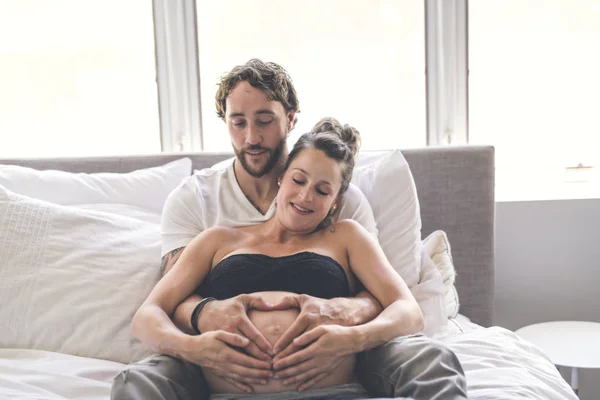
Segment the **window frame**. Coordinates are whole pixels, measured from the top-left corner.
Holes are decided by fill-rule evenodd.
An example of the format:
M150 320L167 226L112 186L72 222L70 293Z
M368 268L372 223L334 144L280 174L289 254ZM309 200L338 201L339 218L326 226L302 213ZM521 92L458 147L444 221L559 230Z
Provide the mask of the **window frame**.
M467 36L468 22L468 7L467 0L425 0L426 18L426 43L427 115L427 145L463 145L468 143L468 40Z
M197 33L196 0L153 0L154 9L157 74L161 128L161 143L163 152L203 151L203 139L200 88L199 53ZM424 0L425 6L426 100L427 145L464 144L468 142L467 119L467 0Z
M159 99L159 106L161 141L162 152L197 152L203 150L203 141L199 69L196 11L196 0L153 0L155 32L157 82L157 88Z
M196 9L196 0L153 0L156 26L157 68L162 152L189 151L203 151L203 140L198 53L203 50L198 48ZM468 0L424 0L425 42L426 108L426 146L469 145L469 81ZM586 187L561 193L561 198L585 198L598 197L597 180L587 182ZM558 195L541 192L534 195L535 199L551 199ZM522 194L511 200L521 200ZM532 200L530 193L525 199ZM583 190L587 195L577 194ZM571 166L565 165L565 171Z

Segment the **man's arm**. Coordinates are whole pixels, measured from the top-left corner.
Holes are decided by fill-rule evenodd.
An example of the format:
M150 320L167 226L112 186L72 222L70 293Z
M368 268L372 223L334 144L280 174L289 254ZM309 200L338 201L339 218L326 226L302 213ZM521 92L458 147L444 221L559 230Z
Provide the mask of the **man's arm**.
M236 306L235 302L227 302L227 304L216 304L222 302L212 302L204 307L198 319L198 329L202 332L217 330L223 330L234 333L239 329L243 334L249 338L251 342L246 348L247 353L259 359L269 359L268 353L270 346L263 335L259 334L255 327L250 326L248 318L240 318L240 314L246 314L246 308L252 306L265 309L269 308L260 298L258 299L253 299L252 303L246 304L241 308ZM177 307L172 317L173 324L182 331L190 335L196 334L191 325L191 316L195 308L204 297L197 294L192 294L181 303ZM161 266L161 272L163 277L171 270L181 255L185 247L172 250L163 256Z
M173 266L180 256L185 247L180 247L169 252L162 257L161 262L161 276L164 276L168 271L172 269Z
M195 293L183 301L176 309L172 319L175 325L183 332L192 335L195 333L191 325L191 316L194 309L203 298ZM185 247L180 247L169 252L162 257L161 266L161 275L164 277L167 272L170 271L175 263L179 258Z
M164 255L161 260L160 270L162 278L171 270L188 244L199 234L205 230L205 210L202 202L198 200L201 196L193 178L188 178L170 194L165 203L161 219L161 233ZM182 332L193 335L194 333L190 322L192 312L202 298L196 294L192 294L179 305L171 316L173 322Z
M250 357L241 350L251 344L252 336L239 329L235 332L227 332L223 330L207 332L201 335L187 335L175 326L172 317L178 305L182 302L200 285L211 270L212 257L222 240L223 232L215 231L209 232L205 231L192 240L172 266L171 270L160 280L134 315L131 325L131 333L156 352L182 358L197 365L210 368L218 375L245 391L250 390L248 384L260 382L270 375L270 363ZM238 311L224 315L236 315L247 320L246 325L251 324L246 315L246 308L257 302L250 295L243 295L217 303L228 303L224 307L229 309L237 307ZM263 341L270 350L270 345L263 337ZM236 327L245 326L241 321Z

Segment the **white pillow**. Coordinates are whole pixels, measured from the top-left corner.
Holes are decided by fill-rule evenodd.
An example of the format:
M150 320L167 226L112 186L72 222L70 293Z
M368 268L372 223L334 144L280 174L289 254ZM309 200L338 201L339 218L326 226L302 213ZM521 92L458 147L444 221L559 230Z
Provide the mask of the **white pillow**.
M424 328L421 332L431 337L446 333L448 326L448 320L447 311L445 305L445 288L442 276L434 263L425 251L422 251L421 258L421 265L419 283L410 288L411 291L422 311L424 318Z
M458 315L459 309L459 300L458 293L455 286L456 272L452 259L450 243L445 232L438 230L431 233L428 237L423 240L423 251L428 254L439 271L443 280L445 289L445 304L446 312L449 318L454 318Z
M160 247L159 224L125 216L67 206L58 205L12 193L0 186L0 310L0 347L37 349L128 363L147 357L151 352L129 334L130 322L134 314L159 279Z
M146 210L140 207L121 204L109 204L98 203L94 204L79 204L71 206L81 209L86 210L99 211L128 217L160 225L161 215L152 211Z
M352 182L358 186L368 200L372 208L377 226L379 242L386 256L393 267L402 277L410 288L419 282L421 261L421 223L419 203L413 177L407 162L400 150L395 150L364 159L354 170Z
M191 174L192 161L188 158L183 158L161 166L138 170L127 173L73 173L55 170L37 170L25 167L9 165L0 165L0 184L12 192L62 205L86 204L95 203L116 203L137 206L160 214L167 197L181 182L185 178Z

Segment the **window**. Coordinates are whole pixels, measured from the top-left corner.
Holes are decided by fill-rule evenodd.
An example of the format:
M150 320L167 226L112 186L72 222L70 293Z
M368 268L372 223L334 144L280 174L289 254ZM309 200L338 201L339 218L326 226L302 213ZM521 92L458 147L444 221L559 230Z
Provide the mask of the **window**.
M294 143L301 134L309 130L321 117L332 116L359 129L362 136L362 150L424 146L426 141L426 116L424 10L424 0L383 0L376 2L369 0L292 1L270 0L251 1L239 0L197 0L197 17L204 151L231 151L231 145L225 124L216 116L214 102L218 78L233 67L255 57L279 63L290 73L298 92L301 110L297 126L290 136L290 143Z
M97 2L74 0L3 0L0 4L0 100L0 157L78 156L153 153L161 152L155 72L153 20L151 2L113 0Z
M218 78L234 66L254 57L281 63L293 77L300 99L299 122L289 139L290 145L323 116L333 116L356 127L362 132L363 150L425 146L428 126L430 136L443 144L445 131L452 135L451 143L466 143L466 91L465 0L328 0L285 1L275 0L178 0L81 2L76 0L2 0L0 10L0 157L73 156L156 153L162 151L156 73L160 72L163 151L177 151L231 151L226 125L216 117L214 101ZM600 102L600 5L596 0L475 0L468 2L468 143L495 145L497 194L498 200L600 196L600 123L596 115ZM430 77L429 94L426 89L426 18Z
M600 2L593 0L478 0L469 2L469 141L473 144L493 144L496 148L496 165L497 199L524 199L574 197L600 194L600 180L597 172L600 167L600 121L597 116L600 106Z

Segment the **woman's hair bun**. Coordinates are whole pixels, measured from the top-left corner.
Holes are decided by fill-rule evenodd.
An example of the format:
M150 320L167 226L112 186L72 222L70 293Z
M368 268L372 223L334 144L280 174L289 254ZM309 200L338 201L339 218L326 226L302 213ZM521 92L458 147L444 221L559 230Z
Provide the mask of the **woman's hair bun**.
M312 132L317 133L332 133L338 136L350 149L355 158L360 147L360 132L355 128L347 124L342 125L338 120L332 117L323 118L313 127Z

